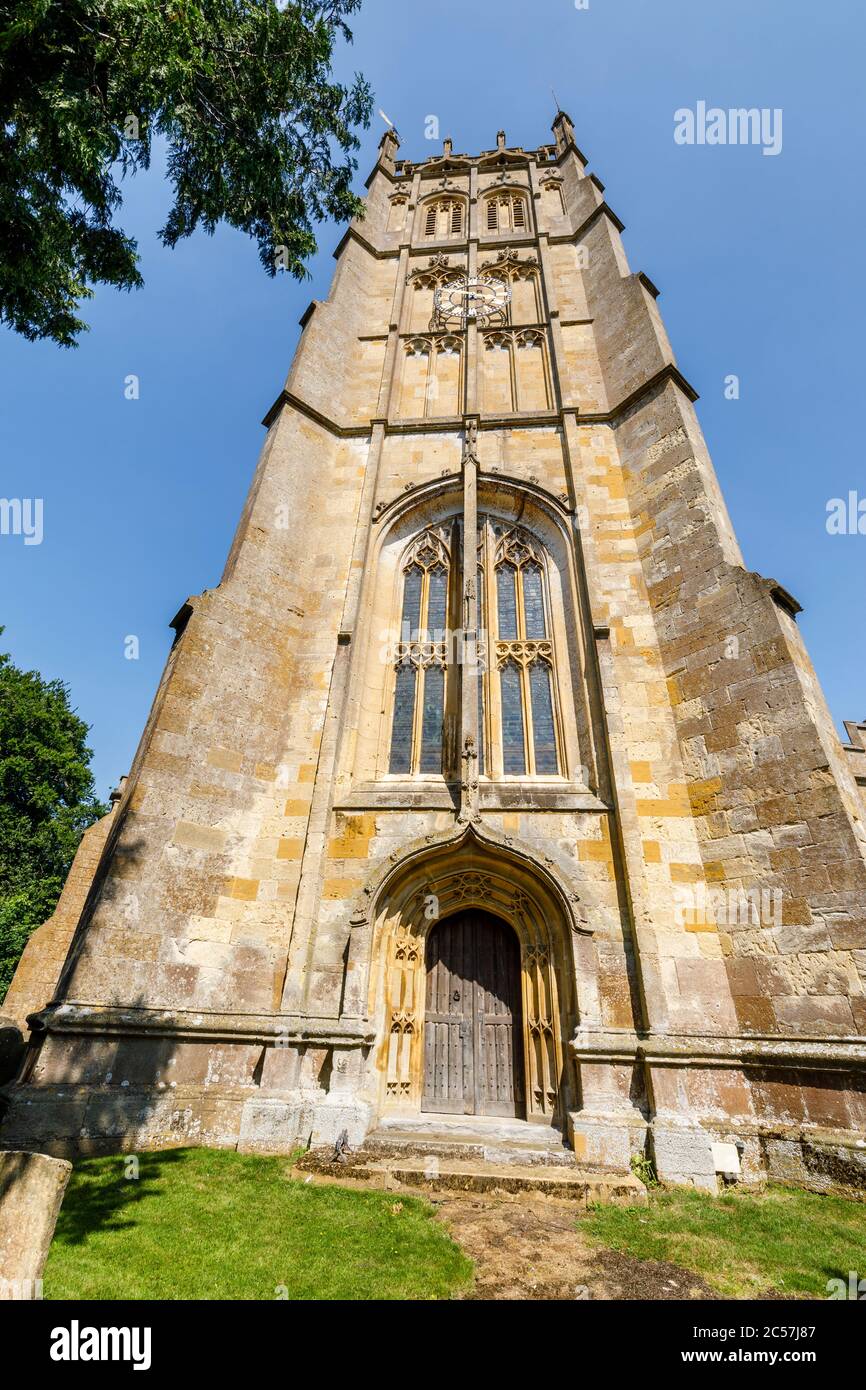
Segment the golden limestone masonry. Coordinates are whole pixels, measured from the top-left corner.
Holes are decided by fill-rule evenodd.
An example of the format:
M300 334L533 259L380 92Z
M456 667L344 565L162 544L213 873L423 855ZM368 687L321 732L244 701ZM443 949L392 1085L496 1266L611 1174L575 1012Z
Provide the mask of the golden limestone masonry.
M452 1123L555 1145L560 1131L582 1168L626 1172L634 1155L648 1151L662 1177L715 1190L719 1173L755 1182L767 1174L817 1184L866 1182L866 836L856 743L843 749L797 629L798 602L775 581L745 569L693 408L696 395L675 365L650 280L627 265L618 220L560 111L553 145L526 152L499 133L494 150L408 162L389 130L369 180L366 213L341 239L330 298L310 304L287 385L267 415L263 452L221 583L181 607L174 644L133 766L110 816L86 835L55 916L30 941L3 1012L32 1033L25 1063L7 1095L3 1145L62 1154L195 1143L276 1152Z

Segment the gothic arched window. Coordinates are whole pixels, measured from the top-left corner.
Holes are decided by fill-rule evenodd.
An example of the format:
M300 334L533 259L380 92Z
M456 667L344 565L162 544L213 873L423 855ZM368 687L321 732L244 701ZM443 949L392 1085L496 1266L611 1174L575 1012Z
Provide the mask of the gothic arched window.
M398 231L404 229L408 204L408 199L407 195L399 193L391 196L387 226L387 231Z
M541 300L541 288L537 269L530 267L517 267L510 277L511 299L509 306L511 323L518 325L523 324L537 324L542 321L543 315Z
M450 550L442 534L428 529L417 539L404 560L400 636L395 649L395 675L389 765L390 774L443 774L443 758L446 684L448 665L449 590L452 571Z
M405 418L458 415L462 407L463 381L461 338L450 334L434 334L414 337L405 341L399 412Z
M501 759L501 773L506 776L559 776L562 770L561 735L557 711L556 680L547 557L543 547L524 530L489 518L482 521L480 540L480 572L488 641L488 668L483 678L484 749L489 749L496 773Z
M526 201L522 194L510 193L502 193L490 197L485 204L485 224L487 232L499 232L524 231L528 226Z
M443 239L462 235L464 222L464 206L462 200L442 198L426 204L424 212L423 233L426 238Z
M485 262L480 267L480 273L492 280L499 280L509 290L509 299L504 311L504 322L508 325L522 326L537 325L543 322L544 316L538 265L534 258L523 260L512 250L500 252L496 260Z
M550 778L566 775L556 661L550 570L551 560L542 544L525 530L489 516L481 516L477 535L479 659L478 687L479 773L486 778ZM459 721L460 679L453 660L462 648L448 615L460 612L460 566L453 559L462 544L460 522L426 530L414 541L403 561L399 640L394 650L394 677L388 770L391 775L451 775L447 728Z
M562 181L558 178L548 178L541 183L542 208L546 216L550 219L555 219L564 215L566 209L562 187Z
M482 384L484 410L489 413L548 410L551 405L551 388L548 368L545 332L541 329L529 328L486 331L482 336L483 353Z

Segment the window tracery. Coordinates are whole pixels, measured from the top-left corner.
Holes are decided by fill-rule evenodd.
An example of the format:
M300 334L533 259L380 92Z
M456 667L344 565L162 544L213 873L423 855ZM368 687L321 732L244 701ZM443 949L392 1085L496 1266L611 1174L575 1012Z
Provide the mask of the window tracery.
M457 415L462 407L463 382L462 359L463 346L460 337L452 334L433 334L414 336L406 340L400 401L400 415L410 418Z
M416 540L404 560L400 636L394 650L395 674L389 767L390 774L443 774L443 761L446 673L448 668L449 582L452 572L450 548L442 531L428 529Z
M551 392L545 332L539 328L486 331L483 335L484 362L483 381L485 411L493 413L546 410L551 408Z
M438 240L462 236L464 231L464 203L462 199L452 198L437 198L424 206L423 234L425 238Z
M485 777L551 778L564 775L563 742L557 682L549 574L550 559L541 543L524 529L483 514L478 527L478 775ZM444 527L423 531L408 551L402 567L401 630L394 651L394 683L389 766L391 775L449 775L443 732L449 712L458 717L459 683L448 678L462 648L455 638L450 615L461 612L459 568L453 558L462 541L460 523L455 521L450 535Z
M485 220L484 224L487 232L498 233L525 231L528 225L527 206L524 194L507 191L496 193L487 198L484 206Z

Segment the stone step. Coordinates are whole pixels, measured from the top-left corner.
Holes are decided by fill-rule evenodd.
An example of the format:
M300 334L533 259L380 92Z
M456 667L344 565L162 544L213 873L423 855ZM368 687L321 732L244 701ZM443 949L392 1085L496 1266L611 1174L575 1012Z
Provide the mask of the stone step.
M463 1143L447 1139L400 1139L389 1136L386 1140L369 1135L363 1146L363 1154L382 1159L423 1159L429 1156L445 1160L467 1160L477 1163L510 1164L571 1169L576 1168L576 1159L572 1151L491 1144Z
M442 1158L487 1163L575 1167L576 1159L572 1150L565 1145L561 1133L555 1129L511 1121L479 1121L475 1118L464 1120L445 1116L400 1124L393 1121L382 1124L364 1140L363 1151L375 1156L417 1157L436 1156Z
M598 1175L567 1167L481 1162L453 1158L439 1159L434 1156L426 1159L369 1159L360 1166L373 1182L390 1187L397 1185L418 1188L428 1191L452 1191L486 1193L523 1194L552 1197L574 1201L584 1208L593 1204L644 1205L647 1201L646 1188L634 1175Z

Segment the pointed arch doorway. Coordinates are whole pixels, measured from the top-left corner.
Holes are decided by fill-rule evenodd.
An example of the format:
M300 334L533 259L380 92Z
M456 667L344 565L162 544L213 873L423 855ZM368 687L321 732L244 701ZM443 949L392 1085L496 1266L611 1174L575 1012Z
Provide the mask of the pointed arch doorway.
M426 941L426 1003L424 1021L424 1065L422 1111L438 1113L525 1117L520 949L516 935L507 922L475 907L456 914L433 926Z

